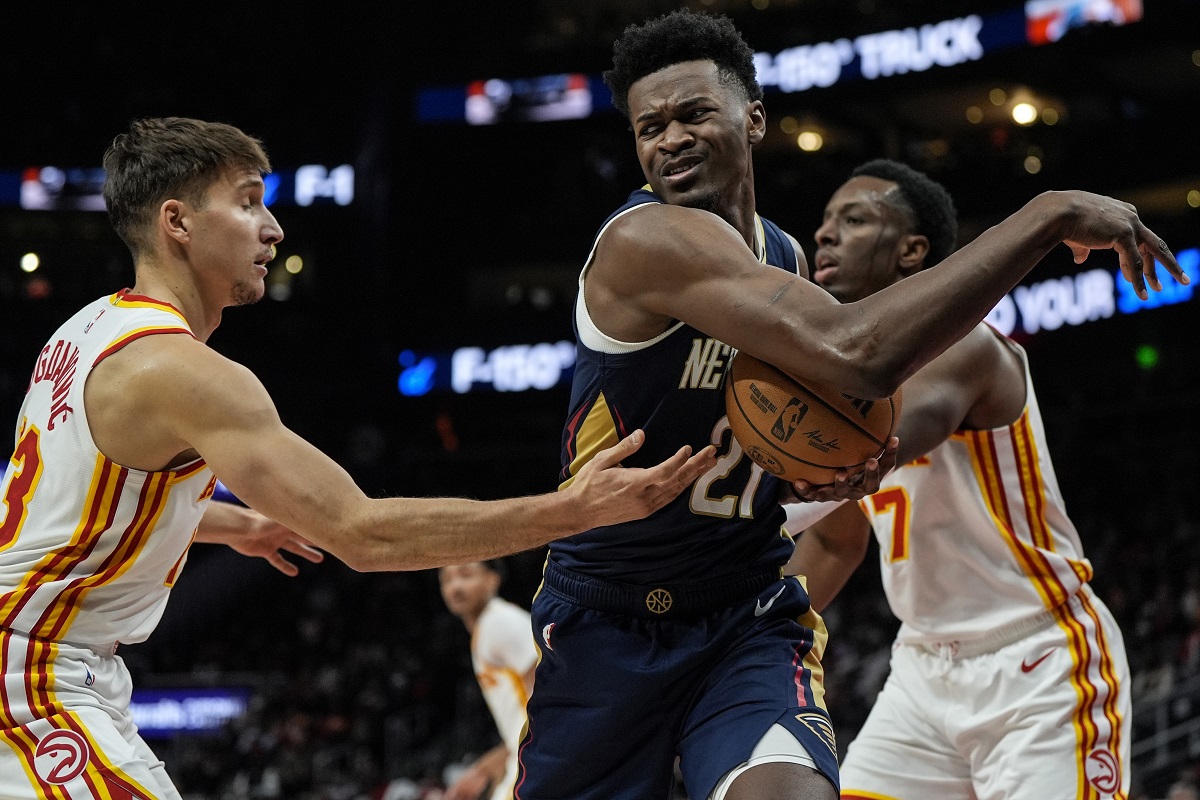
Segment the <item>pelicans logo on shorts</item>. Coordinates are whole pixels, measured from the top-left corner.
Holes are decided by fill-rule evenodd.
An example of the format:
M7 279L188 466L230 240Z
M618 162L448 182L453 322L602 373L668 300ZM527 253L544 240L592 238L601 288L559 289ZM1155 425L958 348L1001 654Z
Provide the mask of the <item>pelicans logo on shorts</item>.
M85 738L75 731L63 729L55 729L40 740L36 749L34 760L34 768L40 778L52 784L64 784L78 776L86 767L90 759L90 748Z
M836 755L835 735L828 719L819 713L803 712L794 717L811 731Z

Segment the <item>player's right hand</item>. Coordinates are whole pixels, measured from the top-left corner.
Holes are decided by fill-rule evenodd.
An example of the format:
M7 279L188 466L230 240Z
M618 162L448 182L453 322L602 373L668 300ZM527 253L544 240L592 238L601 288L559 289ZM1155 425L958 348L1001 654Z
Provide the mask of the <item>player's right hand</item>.
M615 524L643 518L670 503L697 478L716 464L716 447L710 444L693 456L690 446L684 446L668 459L651 468L626 468L620 466L620 462L637 451L644 442L645 434L639 428L615 445L596 454L578 473L570 488L579 492L585 518L595 520L589 527Z
M1178 282L1185 285L1191 281L1180 267L1165 241L1147 227L1141 220L1134 205L1108 197L1081 191L1053 193L1072 204L1068 213L1074 220L1062 241L1071 248L1076 263L1082 263L1093 249L1113 249L1117 251L1121 273L1133 286L1139 298L1147 299L1146 283L1155 291L1161 291L1162 287L1157 274L1157 263L1162 263Z
M853 474L844 469L838 470L832 483L818 485L800 479L787 485L780 498L780 503L787 504L801 502L824 502L848 500L859 500L878 491L882 478L895 468L899 441L898 437L892 436L888 441L882 454L876 458L868 459L862 470Z

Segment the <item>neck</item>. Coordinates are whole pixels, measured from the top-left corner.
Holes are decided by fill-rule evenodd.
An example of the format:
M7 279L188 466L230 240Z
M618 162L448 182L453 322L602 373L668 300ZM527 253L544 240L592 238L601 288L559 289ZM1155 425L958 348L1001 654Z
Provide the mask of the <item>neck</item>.
M207 303L196 285L168 280L151 270L138 270L135 285L130 289L132 293L170 304L183 315L194 336L205 343L220 323L223 307Z

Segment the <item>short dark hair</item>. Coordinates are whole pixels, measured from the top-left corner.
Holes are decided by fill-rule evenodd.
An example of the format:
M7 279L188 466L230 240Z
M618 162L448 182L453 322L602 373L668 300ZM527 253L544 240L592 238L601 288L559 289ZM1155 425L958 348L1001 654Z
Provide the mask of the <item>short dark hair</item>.
M257 170L261 174L270 173L271 166L261 142L232 125L177 117L139 119L131 123L129 131L116 137L102 158L105 176L103 194L111 225L136 258L149 243L147 227L161 203L172 197L179 197L203 207L207 190L222 170L229 168Z
M611 91L614 106L625 116L629 117L628 92L632 84L645 76L678 63L696 60L710 60L717 65L722 81L734 82L739 85L748 100L761 100L764 92L757 80L752 48L747 43L728 17L683 8L640 23L627 26L613 48L613 67L603 73L604 80Z
M922 268L932 267L954 252L957 242L957 216L952 197L942 185L921 172L901 162L882 158L869 161L852 170L851 177L870 176L893 182L898 185L903 200L912 216L914 228L912 232L925 236L929 241L930 248Z

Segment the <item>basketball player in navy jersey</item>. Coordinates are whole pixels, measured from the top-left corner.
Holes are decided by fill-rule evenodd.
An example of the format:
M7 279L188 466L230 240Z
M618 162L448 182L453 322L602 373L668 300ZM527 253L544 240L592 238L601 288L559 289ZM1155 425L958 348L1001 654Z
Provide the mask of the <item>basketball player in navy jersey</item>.
M1127 798L1130 786L1130 673L1120 628L1088 584L1093 572L1059 490L1024 349L982 322L906 382L899 429L898 469L886 476L879 491L857 503L847 503L807 530L788 528L798 539L788 571L806 574L812 606L822 610L863 560L872 529L878 540L883 587L892 611L902 623L891 652L891 674L842 762L842 799L1037 800L1044 798ZM861 164L827 202L823 222L816 231L815 280L841 302L853 302L935 266L953 250L957 227L952 199L941 185L903 163L881 159Z
M575 491L493 501L446 498L369 498L339 464L285 426L264 386L251 372L206 345L227 307L258 301L282 229L266 205L264 178L271 166L261 143L233 126L182 117L136 120L104 153L104 196L111 222L134 256L135 286L96 299L63 322L37 358L14 429L14 450L0 487L0 658L3 692L0 756L0 786L7 800L117 798L179 800L180 793L128 715L132 681L117 646L144 641L154 631L193 541L224 541L243 552L262 553L280 570L292 571L280 548L308 558L310 542L360 570L415 569L520 551L593 526L643 516L661 507L714 463L712 450L683 448L650 469L618 466L644 442L640 430L599 459ZM219 479L251 508L211 502Z
M853 304L842 305L811 281L797 241L756 213L752 150L764 137L767 122L750 46L723 16L681 10L629 27L615 45L613 67L604 74L617 106L627 117L647 184L602 224L580 277L576 308L577 364L563 440L562 486L568 487L593 455L635 426L647 429L646 447L633 460L660 456L664 447L719 445L719 462L676 499L644 521L601 527L551 544L531 620L541 649L515 794L520 800L664 800L671 794L676 757L687 794L692 800L834 798L838 791L836 752L820 677L825 631L800 580L782 577L794 546L782 529L779 481L754 466L730 436L723 403L723 377L734 349L745 351L794 374L869 399L889 397L908 376L973 328L1050 248L1067 241L1081 260L1091 248L1117 248L1126 277L1144 294L1147 279L1156 288L1155 258L1182 277L1170 251L1126 203L1077 191L1043 194L940 266ZM864 484L841 487L850 498L873 487Z

